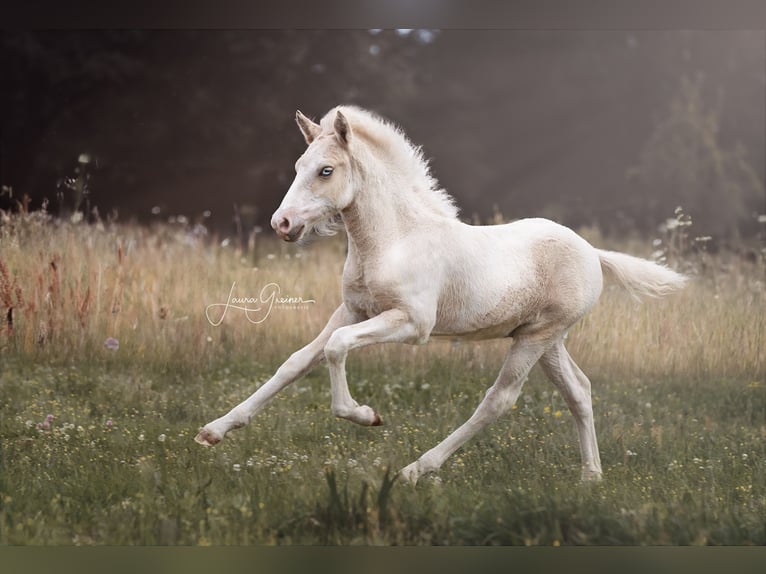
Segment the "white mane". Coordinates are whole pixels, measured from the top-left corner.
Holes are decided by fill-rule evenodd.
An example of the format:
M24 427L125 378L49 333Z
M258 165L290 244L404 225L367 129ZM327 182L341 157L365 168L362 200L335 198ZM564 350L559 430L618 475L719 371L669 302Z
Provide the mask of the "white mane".
M378 152L392 157L392 163L407 173L408 179L417 183L412 188L416 193L424 206L445 217L456 218L459 210L451 196L439 186L438 182L431 174L428 160L424 157L421 147L413 144L399 127L371 112L355 106L343 106L334 107L320 122L324 130L332 131L332 123L338 110L345 115L355 136L362 138Z

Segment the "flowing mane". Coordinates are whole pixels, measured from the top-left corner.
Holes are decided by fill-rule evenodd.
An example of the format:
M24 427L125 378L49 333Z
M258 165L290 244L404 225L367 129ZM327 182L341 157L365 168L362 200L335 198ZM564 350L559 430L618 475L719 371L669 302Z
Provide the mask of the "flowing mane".
M354 134L362 139L378 153L390 157L390 162L404 172L409 181L414 182L411 189L416 193L424 206L436 213L449 218L457 218L459 210L454 200L439 184L431 174L428 160L424 156L421 147L413 144L402 130L394 124L371 112L355 106L344 105L335 107L323 117L320 123L324 131L332 132L333 122L337 111L341 111L348 119Z

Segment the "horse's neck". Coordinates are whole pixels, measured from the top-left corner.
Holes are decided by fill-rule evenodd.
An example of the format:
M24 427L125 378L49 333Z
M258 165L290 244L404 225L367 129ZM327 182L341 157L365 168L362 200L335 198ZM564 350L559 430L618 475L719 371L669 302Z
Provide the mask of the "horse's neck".
M416 225L432 217L423 206L419 204L417 197L408 196L394 184L384 188L380 186L365 186L357 193L353 202L342 213L349 241L353 243L357 254L361 258L373 257L379 253L382 246L389 245L395 240L405 235Z

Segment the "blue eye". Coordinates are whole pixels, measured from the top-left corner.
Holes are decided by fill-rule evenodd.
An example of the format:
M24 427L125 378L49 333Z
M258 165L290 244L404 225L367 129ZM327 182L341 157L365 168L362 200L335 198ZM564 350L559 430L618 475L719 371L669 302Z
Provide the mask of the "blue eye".
M319 176L324 177L329 177L333 172L333 168L329 166L328 166L321 168Z

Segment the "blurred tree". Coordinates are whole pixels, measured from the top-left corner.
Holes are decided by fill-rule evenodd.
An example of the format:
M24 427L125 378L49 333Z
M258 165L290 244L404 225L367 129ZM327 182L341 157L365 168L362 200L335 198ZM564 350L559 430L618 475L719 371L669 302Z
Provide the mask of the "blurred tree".
M92 202L108 209L118 206L123 213L146 215L153 206L158 214L181 210L191 215L209 209L227 221L233 216L232 203L259 207L261 221L277 203L291 179L292 163L304 144L292 120L297 107L316 117L337 103L359 103L392 114L417 92L417 77L410 61L426 43L388 31L372 34L365 30L245 30L223 31L186 30L154 32L106 31L13 32L3 36L3 60L8 81L3 83L3 182L38 199L55 195L56 182L72 180L81 152L91 155Z
M690 215L697 228L702 232L721 237L736 235L741 231L756 231L756 220L751 215L756 203L763 201L764 187L756 171L749 162L745 148L739 143L730 148L723 145L719 134L720 112L706 105L702 97L703 79L698 77L694 80L683 78L677 93L671 102L667 116L659 122L643 148L639 165L631 172L638 180L637 192L633 201L635 212L640 212L649 223L661 221L670 216L679 204Z
M291 181L293 163L305 145L292 120L296 108L316 119L337 103L353 103L372 109L402 125L414 143L422 144L442 185L456 197L467 219L477 212L486 221L496 204L506 218L548 214L569 225L596 223L621 233L629 226L650 229L673 212L664 210L677 185L656 186L625 178L626 168L638 160L647 177L659 178L658 161L647 158L648 141L657 146L656 126L661 124L681 78L704 72L703 101L715 103L715 143L727 158L725 170L714 177L737 180L736 220L760 199L747 189L747 176L734 167L746 148L755 181L763 182L764 170L764 61L762 32L634 32L463 30L178 30L174 31L61 31L5 32L2 37L3 80L0 84L2 163L1 184L13 186L16 198L27 192L38 202L45 196L53 198L58 180L74 178L79 156L87 153L90 201L105 211L117 206L123 216L164 217L181 212L191 217L210 209L213 225L230 226L235 202L264 224ZM702 209L721 210L712 191ZM692 194L691 179L678 188ZM669 126L660 140L669 142Z

